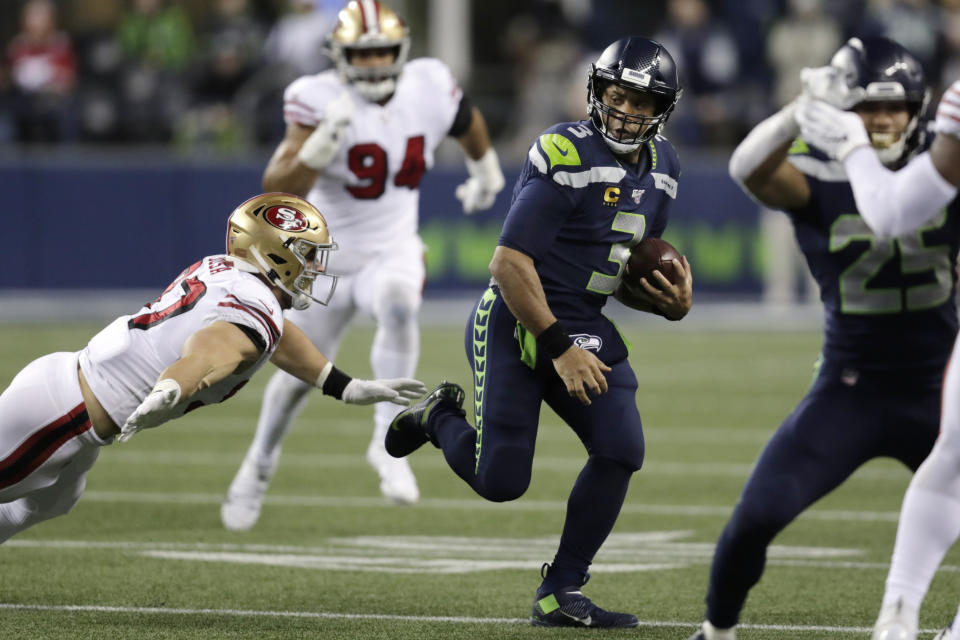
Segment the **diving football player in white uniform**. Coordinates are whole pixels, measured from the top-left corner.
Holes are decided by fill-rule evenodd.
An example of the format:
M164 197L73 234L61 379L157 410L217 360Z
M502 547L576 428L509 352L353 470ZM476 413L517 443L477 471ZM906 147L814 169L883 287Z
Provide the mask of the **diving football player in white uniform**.
M83 351L47 354L24 367L0 396L0 542L37 523L68 512L79 499L99 450L117 437L122 442L144 428L155 427L202 406L230 399L267 360L289 373L352 405L386 401L403 405L426 392L421 382L412 379L356 380L335 368L294 323L283 319L284 308L305 308L314 300L326 305L337 279L326 273L327 256L335 247L322 214L305 200L288 194L264 194L242 204L229 216L226 254L205 257L183 271L158 298L131 315L119 317L91 339ZM324 294L312 291L315 279L328 284Z
M919 155L897 172L884 167L871 147L870 137L858 118L827 103L836 101L835 96L824 96L824 101L809 102L798 109L797 117L803 138L842 162L849 178L861 216L879 237L894 237L923 227L946 207L955 202L960 181L960 81L956 81L944 94L937 109L935 124L937 135L928 151ZM944 381L940 435L932 451L912 478L903 502L892 560L881 608L873 634L873 640L913 640L917 637L919 609L936 571L947 551L960 535L960 365L960 344L959 340L954 346ZM960 638L959 615L950 627L940 632L935 640Z
M447 66L437 59L423 58L407 62L409 39L407 27L391 9L376 0L352 0L339 12L339 20L328 41L328 51L337 68L297 79L285 91L286 134L264 171L264 189L298 193L322 210L336 231L340 250L331 259L331 270L340 275L338 294L330 305L290 314L317 347L334 358L350 322L358 312L375 319L377 328L369 356L375 376L406 377L414 375L419 353L418 315L425 275L422 242L418 234L418 207L420 178L434 163L434 150L447 135L456 138L466 153L469 179L455 190L467 213L491 207L505 182L482 115L463 94ZM220 509L225 528L244 531L256 524L264 496L278 463L283 438L305 404L311 385L279 371L267 385L254 439ZM374 407L374 431L366 457L379 476L381 493L398 504L416 503L420 492L407 460L389 457L383 449L384 434L396 412L388 402Z

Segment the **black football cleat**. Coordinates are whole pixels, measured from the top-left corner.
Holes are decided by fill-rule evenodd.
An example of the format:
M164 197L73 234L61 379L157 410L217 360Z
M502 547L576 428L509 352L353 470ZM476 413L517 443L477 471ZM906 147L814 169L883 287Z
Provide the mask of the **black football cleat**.
M443 381L424 399L398 414L391 423L385 437L385 449L394 458L402 458L413 452L431 439L426 428L429 413L435 406L442 405L455 409L463 415L462 407L465 396L464 390L457 384Z
M599 628L632 628L638 626L638 618L632 614L607 611L599 607L583 594L578 586L569 586L548 594L538 593L534 603L531 618L531 625L542 627L576 627Z

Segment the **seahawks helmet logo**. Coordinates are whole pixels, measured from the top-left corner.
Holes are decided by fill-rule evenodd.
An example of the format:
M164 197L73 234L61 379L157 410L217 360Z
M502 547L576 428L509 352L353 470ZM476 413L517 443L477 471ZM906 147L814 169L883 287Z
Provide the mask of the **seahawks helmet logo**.
M587 334L572 334L571 337L575 346L585 350L591 350L597 352L602 348L602 339L598 336Z

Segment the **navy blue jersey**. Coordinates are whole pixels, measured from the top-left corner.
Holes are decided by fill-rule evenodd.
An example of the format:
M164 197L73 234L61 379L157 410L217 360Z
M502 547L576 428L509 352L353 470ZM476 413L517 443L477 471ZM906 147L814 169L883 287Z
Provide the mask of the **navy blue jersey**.
M639 163L633 166L619 162L591 123L583 121L553 125L531 147L514 190L512 202L498 244L526 253L533 259L552 312L560 319L583 320L595 318L619 282L631 247L647 236L661 236L666 226L670 207L676 196L680 170L676 152L665 138L657 136L644 145Z
M812 196L805 207L790 212L798 243L820 288L825 311L824 359L860 369L880 372L916 369L921 382L939 384L958 329L954 296L959 227L957 200L921 229L893 239L877 239L859 215L847 177L838 163L826 161L798 141L790 151L790 162L806 175Z

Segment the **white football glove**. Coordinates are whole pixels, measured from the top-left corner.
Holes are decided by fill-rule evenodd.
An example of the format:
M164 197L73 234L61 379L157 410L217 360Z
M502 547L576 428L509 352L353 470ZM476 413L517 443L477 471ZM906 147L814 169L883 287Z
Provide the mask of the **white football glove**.
M801 73L801 82L803 86L803 96L824 101L840 109L846 110L864 99L866 90L861 87L852 87L848 86L840 69L830 65L814 68L802 68Z
M348 404L365 405L386 401L403 406L409 405L410 401L424 395L427 390L424 384L418 380L406 378L367 380L352 378L344 389L341 397L342 401Z
M323 119L306 139L297 154L300 161L309 167L318 170L323 170L330 164L340 147L342 136L342 130L350 123L354 110L353 102L348 91L344 92L328 104Z
M122 426L118 442L125 442L138 432L143 429L159 426L172 418L171 409L179 402L181 395L181 388L177 380L166 378L158 381L152 390L128 418Z
M804 141L820 149L831 157L842 162L851 151L860 146L871 146L870 139L860 116L853 112L841 110L821 100L814 100L803 98L798 101L796 118L801 130L801 136Z
M468 156L465 161L470 177L455 189L455 197L462 201L464 213L469 214L482 210L489 209L495 201L496 195L505 187L505 180L495 150L491 146L480 159L474 160Z

